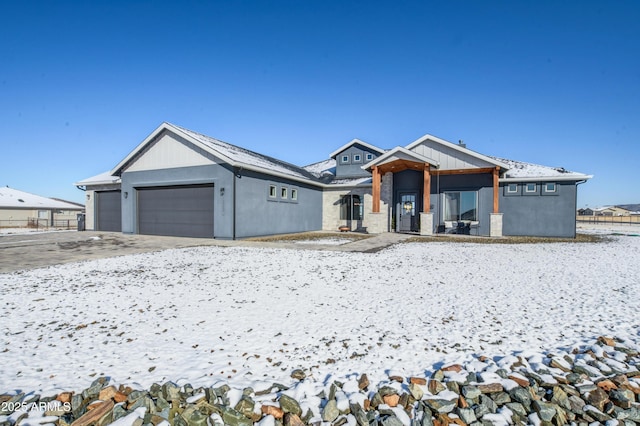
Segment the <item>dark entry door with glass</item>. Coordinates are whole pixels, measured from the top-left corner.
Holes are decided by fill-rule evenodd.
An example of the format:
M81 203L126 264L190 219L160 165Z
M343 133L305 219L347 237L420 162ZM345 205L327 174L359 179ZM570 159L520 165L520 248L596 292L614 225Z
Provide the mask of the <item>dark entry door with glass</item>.
M400 200L398 212L399 221L398 232L413 232L418 231L416 211L416 203L417 193L400 193Z

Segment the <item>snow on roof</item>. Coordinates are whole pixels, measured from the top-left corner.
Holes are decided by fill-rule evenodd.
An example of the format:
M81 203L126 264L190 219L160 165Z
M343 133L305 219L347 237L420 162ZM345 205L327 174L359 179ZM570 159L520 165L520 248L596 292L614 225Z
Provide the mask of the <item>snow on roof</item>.
M117 176L113 176L109 170L98 175L85 179L74 184L76 186L96 185L103 184L110 184L121 183L121 178Z
M44 197L7 187L2 187L0 190L0 208L11 208L34 209L52 209L75 210L81 210L85 207L79 205Z
M320 177L328 174L335 175L336 169L336 160L332 158L325 160L302 167L307 171L311 173L316 177Z
M592 176L577 172L569 171L561 167L552 167L523 162L495 157L490 157L507 165L509 169L504 173L504 178L508 179L517 180L539 179L546 180L550 179L559 180L580 180L592 178Z
M263 169L299 178L315 181L315 176L303 168L271 157L248 150L190 130L173 124L167 123L172 127L184 133L200 142L206 146L226 157L234 162Z

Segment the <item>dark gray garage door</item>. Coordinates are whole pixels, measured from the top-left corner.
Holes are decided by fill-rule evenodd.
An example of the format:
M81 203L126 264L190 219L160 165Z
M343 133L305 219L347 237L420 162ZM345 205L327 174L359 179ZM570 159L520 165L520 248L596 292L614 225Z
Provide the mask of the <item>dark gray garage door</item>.
M138 230L140 234L213 238L213 227L214 213L213 209L214 195L213 185L193 185L191 186L180 186L145 188L139 188L137 192L138 196Z
M107 231L121 232L121 191L101 191L95 193L96 205L96 230Z

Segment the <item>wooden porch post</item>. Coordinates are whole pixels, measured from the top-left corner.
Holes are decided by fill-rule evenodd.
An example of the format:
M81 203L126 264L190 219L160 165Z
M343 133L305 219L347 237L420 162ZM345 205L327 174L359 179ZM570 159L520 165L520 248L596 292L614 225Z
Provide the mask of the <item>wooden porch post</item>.
M430 170L430 165L425 162L423 172L423 207L422 212L426 213L430 212L430 189L431 185Z
M499 167L495 167L493 170L493 213L499 213Z
M380 195L381 187L380 176L379 171L377 166L373 166L372 171L372 213L380 213Z

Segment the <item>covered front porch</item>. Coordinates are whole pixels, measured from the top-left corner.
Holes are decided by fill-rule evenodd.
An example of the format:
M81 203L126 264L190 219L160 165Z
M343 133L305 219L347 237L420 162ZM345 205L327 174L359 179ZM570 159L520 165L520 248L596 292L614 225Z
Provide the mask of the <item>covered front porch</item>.
M386 206L389 219L388 230L392 232L431 235L442 233L502 236L502 217L499 211L499 185L500 167L474 167L442 170L439 162L403 148L395 148L366 166L372 172L372 214L381 214L381 193L388 193Z

